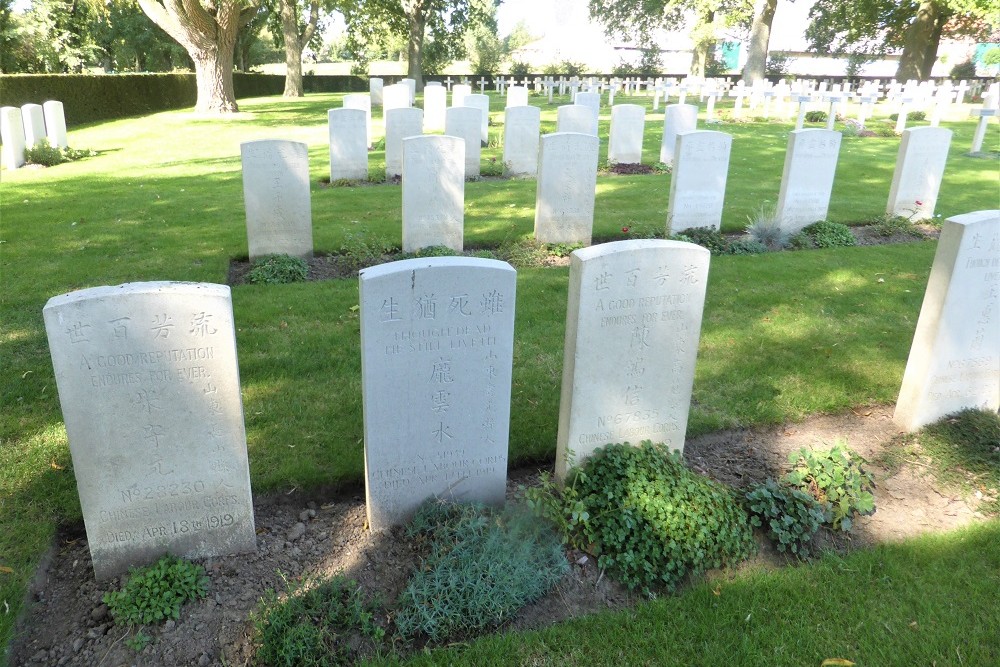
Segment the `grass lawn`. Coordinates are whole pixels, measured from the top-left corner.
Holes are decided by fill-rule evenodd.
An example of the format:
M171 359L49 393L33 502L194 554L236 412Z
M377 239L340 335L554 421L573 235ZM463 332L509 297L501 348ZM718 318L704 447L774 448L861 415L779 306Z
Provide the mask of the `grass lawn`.
M225 282L229 260L247 255L239 154L240 141L279 137L308 143L311 164L314 241L317 252L338 251L352 236L378 234L400 242L401 198L399 186L320 187L319 180L328 175L326 109L339 105L340 95L315 95L299 100L264 98L241 101L242 114L230 120L206 120L176 111L71 129L70 145L99 151L99 156L43 170L3 171L0 192L0 402L0 645L7 645L27 584L59 523L80 521L80 509L41 316L46 299L78 288L148 280ZM935 246L925 243L712 259L690 427L693 433L774 422L896 398ZM356 280L280 286L239 286L233 292L252 481L255 492L362 482L362 433ZM510 446L512 465L554 457L568 269L519 270ZM776 202L790 121L713 125L734 135L723 229L738 232L764 201ZM844 138L829 218L852 225L883 213L899 141L895 138ZM465 244L478 247L531 236L535 180L486 180L466 184ZM623 226L664 227L670 175L598 176L594 237L618 240ZM580 664L600 664L632 646L581 642L572 633L613 637L615 625L626 621L640 628L674 622L676 600L667 599L623 616L590 618L576 630L542 632L520 649L488 649L539 664L561 663L564 645L572 643ZM943 217L997 206L1000 179L996 160L968 157L974 122L944 123L955 132L938 203ZM958 571L982 579L991 566L995 578L996 525L955 537L931 538L898 548L919 567L924 553L947 554L943 581L962 597ZM845 568L875 568L878 551L860 561L830 561L788 573L749 573L732 584L760 594L762 610L791 587L817 604L835 598L830 588ZM839 623L823 629L804 657L851 644L853 625L850 596L825 608ZM957 616L931 638L899 625L891 630L914 645L932 642L908 664L925 663L945 651L948 634L969 624ZM901 574L875 603L886 604L897 594L920 598L924 582ZM657 160L662 114L647 114L645 161ZM734 630L732 651L753 649L752 627L727 616ZM790 651L818 628L789 625L786 643ZM854 596L875 595L868 578L847 577ZM554 131L556 105L542 104L543 132ZM675 650L676 639L665 634L650 663ZM606 153L609 109L601 109L602 162ZM502 148L483 149L484 162L502 158ZM708 615L693 632L716 634ZM373 172L383 168L383 154L376 150L370 157ZM987 147L1000 148L994 124ZM710 600L703 589L692 598Z

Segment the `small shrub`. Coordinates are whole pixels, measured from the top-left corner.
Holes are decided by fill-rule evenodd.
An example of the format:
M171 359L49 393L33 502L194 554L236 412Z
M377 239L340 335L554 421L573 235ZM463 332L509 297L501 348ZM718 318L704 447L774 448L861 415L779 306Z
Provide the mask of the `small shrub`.
M842 129L842 135L845 137L853 137L862 136L863 127L855 119L848 119L844 121Z
M256 260L247 275L246 281L252 284L282 284L305 281L308 275L308 264L303 258L286 255L269 255Z
M768 76L785 76L788 72L790 65L790 57L779 53L769 53L767 59L765 67L765 71Z
M124 644L129 648L136 652L140 652L153 641L153 638L141 631L137 631L134 635L125 639Z
M875 136L886 138L893 138L897 136L894 127L886 124L876 124L868 130L874 132Z
M154 564L141 568L130 568L128 579L121 590L105 592L103 599L116 623L127 625L143 625L179 618L180 607L188 601L206 597L208 580L202 567L181 558L165 555Z
M911 217L898 215L884 214L872 220L871 229L876 235L887 238L902 234L917 237L922 237L923 235L913 224Z
M722 254L731 255L755 255L768 252L769 248L762 243L751 238L741 238L728 242Z
M492 156L482 164L480 176L498 177L503 176L505 171L505 163Z
M561 258L569 256L574 251L583 247L583 243L575 243L571 244L565 243L557 243L553 244L546 244L546 250L550 256Z
M769 478L764 484L756 484L745 495L750 510L752 526L765 528L768 538L773 541L778 551L782 552L789 551L793 554L804 557L808 556L813 537L826 520L826 513L822 505L813 497L798 489L778 484L775 480Z
M459 635L480 632L510 620L520 608L540 597L569 570L559 539L551 528L524 511L513 508L498 512L480 505L452 504L432 499L423 505L407 528L407 535L426 554L399 599L395 621L398 632L406 638L424 634L435 642Z
M726 241L720 231L712 227L699 227L685 229L683 233L690 241L706 248L713 254L722 254L726 245Z
M828 118L828 114L824 111L819 110L807 111L804 118L806 122L815 123L821 122L825 122Z
M952 80L969 80L976 77L976 68L975 63L971 59L953 66L949 75Z
M806 226L790 239L790 246L797 248L821 248L851 246L856 245L856 240L850 229L845 225L829 221L820 221Z
M650 239L663 238L665 230L663 223L652 223L648 221L642 221L630 220L628 224L621 229L622 233L626 238L643 239Z
M454 256L458 254L456 251L449 247L441 245L437 245L419 249L414 254L415 257L443 257Z
M827 521L832 527L846 532L852 528L854 516L874 513L874 478L861 467L867 461L847 447L845 443L838 441L830 450L820 451L802 450L789 454L789 462L794 469L783 477L783 481L805 492L821 503L828 513Z
M26 163L50 167L68 161L59 147L50 145L47 139L43 138L34 147L26 149L24 154Z
M531 66L525 62L515 61L510 64L510 76L522 81L530 72Z
M385 235L362 232L355 233L349 232L345 236L340 249L341 257L348 269L354 271L383 262L383 257L398 250L398 246L394 245Z
M686 576L694 576L709 568L719 567L746 559L755 549L749 518L729 488L686 469L679 453L645 440L639 446L613 444L599 449L578 468L572 469L566 488L573 490L548 503L550 513L561 504L564 519L562 529L574 532L579 543L592 544L600 566L614 571L628 588L639 588L649 596L660 586L672 591Z
M771 250L780 250L787 246L789 234L781 228L780 221L778 217L776 207L765 204L761 206L753 216L748 218L749 223L745 230L752 240Z
M368 600L356 583L339 574L327 579L308 579L290 583L286 580L288 595L283 600L272 590L268 591L251 617L256 663L273 667L319 667L353 664L359 656L357 637L369 643L377 643L384 637L385 631L376 621L376 603Z
M508 262L515 268L528 268L544 266L548 256L548 252L544 246L530 239L505 239L495 251L497 259Z

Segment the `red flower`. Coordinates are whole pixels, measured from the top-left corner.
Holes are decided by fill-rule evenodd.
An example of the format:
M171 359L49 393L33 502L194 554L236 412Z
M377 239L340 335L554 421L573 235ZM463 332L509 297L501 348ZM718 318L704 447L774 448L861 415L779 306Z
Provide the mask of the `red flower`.
M629 227L625 226L626 227L622 227L621 230L624 233L628 233L630 229Z
M915 204L918 206L923 206L923 202L919 200L915 200Z

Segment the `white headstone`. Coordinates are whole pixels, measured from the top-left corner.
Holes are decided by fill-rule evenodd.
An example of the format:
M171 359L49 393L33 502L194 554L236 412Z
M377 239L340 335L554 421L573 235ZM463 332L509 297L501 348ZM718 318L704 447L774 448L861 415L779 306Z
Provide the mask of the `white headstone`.
M507 173L511 175L533 175L537 174L540 124L540 108L532 106L508 106L505 110L503 156L503 160Z
M516 273L507 263L489 259L444 257L398 261L362 270L360 280L362 372L367 513L370 528L378 530L405 523L424 500L434 497L455 501L503 504L506 486Z
M189 558L203 558L256 550L256 541L230 290L228 286L199 283L148 282L91 288L51 298L42 311L96 578L102 581L170 553Z
M369 81L371 104L374 106L383 106L383 90L384 84L383 79L375 77L369 79Z
M678 134L675 146L675 159L670 188L667 222L667 233L675 234L689 228L710 227L720 230L732 140L732 136L721 132L696 130Z
M968 408L980 408L996 412L1000 407L1000 230L1000 210L986 210L953 217L944 221L894 414L894 421L906 431L913 431L951 413Z
M563 479L568 467L582 462L598 447L617 442L637 443L648 439L676 450L683 450L691 396L710 258L709 250L691 243L657 240L635 240L607 243L572 252L555 475Z
M488 128L489 124L490 98L485 94L472 94L466 96L464 106L471 107L479 109L481 113L480 120L481 138L481 146L487 146L489 142L489 132Z
M404 78L399 82L407 87L408 95L408 105L412 107L415 103L416 85L416 81L411 78Z
M44 120L44 112L41 105L32 103L21 106L21 112L22 122L24 130L25 142L27 148L32 148L39 144L42 139L46 139L46 134Z
M402 221L402 233L403 251L411 252L430 246L446 246L458 252L463 250L464 203L464 141L458 137L443 135L424 135L403 139Z
M308 151L306 143L281 140L260 140L241 143L243 185L250 261L268 254L285 254L302 257L311 257L313 252Z
M949 129L925 126L903 130L886 211L887 215L904 215L914 221L932 218L948 155L952 133Z
M465 106L464 100L466 96L472 94L472 89L470 85L466 84L454 84L452 91L452 101L451 106L455 107L460 106Z
M599 141L595 135L560 132L541 136L536 190L535 239L542 243L581 243L589 245L592 237Z
M365 114L365 122L366 148L370 148L373 144L373 136L371 110L371 99L370 95L360 94L349 94L344 96L342 107L348 109L355 109L362 110Z
M447 108L447 91L444 87L440 86L427 86L424 90L424 127L425 131L443 130L445 122L445 112Z
M574 105L580 105L585 106L591 109L594 115L595 119L599 117L601 98L600 92L583 92L577 94L574 101Z
M789 136L777 208L781 230L794 234L811 223L826 219L836 170L842 136L840 132L822 129L804 129L790 132Z
M639 164L642 160L642 148L644 132L645 110L643 106L632 104L620 104L612 107L609 144L608 151L608 161L612 163L633 164Z
M368 172L368 160L366 142L366 116L364 110L351 108L341 108L328 110L330 177L331 182L342 180L367 180Z
M8 169L15 169L25 164L25 138L20 108L7 106L0 108L0 143L2 143L2 158L4 166Z
M528 97L528 88L521 86L511 86L507 88L506 99L506 107L519 106L526 106L529 104Z
M388 109L385 113L385 150L386 178L389 179L402 174L403 146L402 142L405 138L422 135L423 111L417 108Z
M673 164L676 139L678 134L695 130L697 123L698 107L694 105L686 105L673 104L665 106L664 117L664 126L660 152L660 162L669 165Z
M481 150L481 111L476 108L463 106L447 108L445 134L454 137L458 137L464 140L465 172L466 178L480 176Z
M55 147L64 148L68 147L67 129L66 126L63 103L59 101L47 101L42 105L47 137L50 145Z
M589 106L575 105L562 105L557 108L557 132L563 133L568 132L588 134L596 137L598 133L598 126L597 117Z
M386 112L392 109L407 108L412 106L409 101L409 88L406 84L398 83L383 87L383 109Z

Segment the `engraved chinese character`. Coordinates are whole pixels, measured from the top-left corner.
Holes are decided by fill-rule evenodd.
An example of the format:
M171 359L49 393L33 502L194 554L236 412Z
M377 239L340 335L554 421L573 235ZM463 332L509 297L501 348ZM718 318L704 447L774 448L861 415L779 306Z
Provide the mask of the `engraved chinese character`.
M216 386L210 382L209 382L203 391L203 394L207 395L211 394L215 394L219 391Z
M385 300L384 300L380 310L381 320L383 322L396 321L402 320L399 314L399 306L394 298L391 297Z
M164 469L163 458L158 456L150 465L156 472L162 476L169 475L173 473L173 469L167 470Z
M210 412L214 415L221 415L223 412L222 408L221 403L218 399L212 398L208 403L208 407Z
M698 266L691 264L693 265L686 265L682 272L681 279L681 283L694 284L698 283Z
M640 358L629 360L627 366L627 375L630 377L640 377L644 374L645 368L644 363L644 359L640 357Z
M109 321L113 328L112 329L114 337L118 339L125 339L127 336L127 323L131 319L127 317L114 319Z
M980 249L980 243L982 239L980 232L975 232L972 237L972 249Z
M203 312L193 315L191 322L189 333L201 336L210 335L216 333L217 329L211 326L210 321L213 315Z
M449 431L447 426L442 423L444 422L439 422L439 425L432 433L438 443L443 443L444 438L453 439L453 437Z
M630 348L639 348L650 347L649 338L650 332L650 328L646 326L637 326L633 331L630 344Z
M1000 234L995 234L992 238L989 250L992 251L1000 251Z
M484 419L482 426L485 430L490 431L494 430L496 426L496 420L493 415L487 414Z
M487 314L495 314L503 312L503 294L496 290L492 290L491 292L484 294L481 303L482 313Z
M432 381L440 383L450 383L454 381L451 370L451 360L441 357L438 361L433 364L431 377Z
M634 406L638 404L640 400L640 393L642 389L642 386L636 385L631 385L626 388L625 393L625 404L628 406Z
M153 442L154 447L158 448L159 444L159 438L165 435L164 428L160 425L151 425L153 424L144 427L146 434L143 439L154 441Z
M609 282L612 277L612 274L606 271L594 277L595 287L596 291L606 290L610 288Z
M92 328L90 325L83 324L82 322L77 322L69 327L66 331L70 338L70 342L73 344L81 342L89 342L89 334L84 330Z
M417 319L435 319L436 315L436 301L433 294L426 294L416 298L414 305L414 314Z
M432 402L432 410L437 413L446 412L451 407L450 402L450 393L443 390L439 390L433 394L431 398Z
M130 404L140 411L150 413L154 410L161 410L158 399L155 393L144 389L138 391L130 400Z
M469 309L468 300L468 294L462 294L460 295L452 296L449 305L449 313L457 313L464 316L471 316L472 314Z
M487 368L486 372L487 376L492 379L496 377L497 375L497 370L495 366L491 365Z
M657 285L660 286L664 285L669 277L669 265L663 265L665 266L660 266L657 273L654 277Z
M164 315L154 317L152 329L154 338L159 338L161 337L165 339L169 336L170 330L175 326L172 322L172 318L165 314Z
M630 287L634 287L637 283L640 269L636 268L637 269L630 270L626 272L626 284Z

